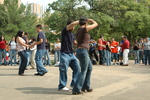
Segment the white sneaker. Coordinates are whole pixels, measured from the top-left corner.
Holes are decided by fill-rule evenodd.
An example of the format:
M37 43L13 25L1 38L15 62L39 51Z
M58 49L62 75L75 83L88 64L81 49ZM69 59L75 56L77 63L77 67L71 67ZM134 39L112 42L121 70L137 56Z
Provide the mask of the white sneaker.
M66 87L65 87L61 89L59 90L61 91L68 91L70 90Z

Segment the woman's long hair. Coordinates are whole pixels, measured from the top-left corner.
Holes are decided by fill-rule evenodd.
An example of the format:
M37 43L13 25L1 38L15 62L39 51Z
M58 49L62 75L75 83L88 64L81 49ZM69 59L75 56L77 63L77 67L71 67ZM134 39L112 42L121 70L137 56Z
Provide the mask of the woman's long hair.
M17 37L22 37L23 31L21 30L19 30L16 35L15 38L15 43L17 39Z
M2 40L2 37L4 37L4 36L0 36L0 41L1 41L5 41L5 38Z

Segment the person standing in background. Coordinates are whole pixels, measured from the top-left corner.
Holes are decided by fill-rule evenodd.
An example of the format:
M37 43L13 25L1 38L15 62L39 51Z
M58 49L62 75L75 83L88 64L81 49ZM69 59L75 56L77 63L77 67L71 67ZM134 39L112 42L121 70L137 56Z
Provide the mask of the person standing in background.
M46 44L46 49L44 55L44 65L48 65L51 66L52 64L50 58L50 53L49 55L50 49L50 44L46 38L46 42L45 46Z
M96 48L97 44L95 40L94 41L92 37L91 36L90 42L89 55L92 63L95 64L96 64L95 61L94 59L93 61L93 54L95 58L98 63L99 58L98 60L98 56L96 52L97 49Z
M15 37L12 37L12 39L9 43L10 49L10 63L11 67L13 63L16 67L16 61L17 49L17 45L15 41ZM14 62L11 61L14 60Z
M55 66L58 66L60 61L60 54L61 46L60 39L58 38L56 43L54 45L55 53L54 57L55 61Z
M111 45L110 43L111 49L111 61L113 61L113 58L115 60L114 65L117 65L118 55L118 45L119 45L117 41L116 42L114 38L111 39Z
M4 58L4 65L6 65L7 67L6 54L6 46L7 42L4 37L5 36L0 36L0 65L2 65L2 58Z
M145 65L147 65L147 62L150 66L150 42L148 38L146 38L144 43L143 44L144 53L145 57Z
M119 56L120 61L120 65L123 65L123 54L122 47L120 47L120 56L119 54L120 58ZM125 36L121 36L121 39L123 40L121 40L119 45L121 46L124 42L123 37Z
M134 56L135 60L135 64L139 64L139 44L137 39L136 39L133 45Z
M10 65L9 64L10 59L9 61L10 54L10 49L8 44L6 44L6 65Z
M144 43L143 38L141 38L138 44L139 44L139 62L140 64L141 60L143 65L145 61L144 60L144 56L143 43L143 41Z
M46 39L45 34L42 30L42 24L41 26L40 24L36 26L36 30L38 33L37 42L32 45L32 46L37 45L37 50L35 59L36 63L37 73L33 75L43 76L48 72L47 69L44 68L43 61L42 63L44 53L46 49L45 43L46 45Z
M32 64L30 64L32 68L30 69L36 69L35 56L37 48L37 45L33 46L35 47L30 48L31 53L29 54L31 54L30 59L30 63ZM32 44L36 43L37 40L34 36L31 40L30 44L32 45Z
M110 41L106 43L106 65L109 66L111 65L111 45L110 47L111 41Z
M104 52L103 56L104 54L104 58L103 61L104 59L104 64L102 65L106 65L106 43L108 42L103 39L105 38L102 38L104 47L103 48L103 54Z
M100 35L100 38L97 43L98 43L98 47L99 55L99 65L104 65L105 61L105 57L103 49L105 46L103 43L103 35Z
M123 54L123 66L128 66L129 62L128 63L129 59L128 57L130 46L130 42L128 41L126 36L121 37L123 38L124 43L121 45Z

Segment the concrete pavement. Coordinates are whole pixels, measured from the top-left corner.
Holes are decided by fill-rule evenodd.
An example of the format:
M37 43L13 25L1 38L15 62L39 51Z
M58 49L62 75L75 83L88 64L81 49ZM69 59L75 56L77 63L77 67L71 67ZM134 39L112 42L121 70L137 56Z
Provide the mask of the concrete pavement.
M92 74L91 87L95 90L91 93L85 93L82 95L71 95L71 91L67 92L62 92L57 90L59 77L59 72L58 67L46 67L49 71L49 73L44 76L35 76L32 74L36 73L36 70L26 70L25 73L26 76L19 76L17 75L18 71L18 66L0 66L0 100L149 100L150 98L150 66L129 64L131 65L126 67L118 66L110 66L112 67L104 66L98 66L100 65L93 66L93 70ZM71 71L69 67L68 74L68 83L67 87L69 87L71 80L72 71ZM131 60L130 63L134 63Z

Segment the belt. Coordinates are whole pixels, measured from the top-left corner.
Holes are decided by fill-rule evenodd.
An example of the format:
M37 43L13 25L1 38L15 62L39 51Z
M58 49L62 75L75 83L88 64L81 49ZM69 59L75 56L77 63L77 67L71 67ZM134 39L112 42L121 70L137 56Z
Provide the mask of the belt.
M78 49L86 49L88 48L82 47L78 47Z

